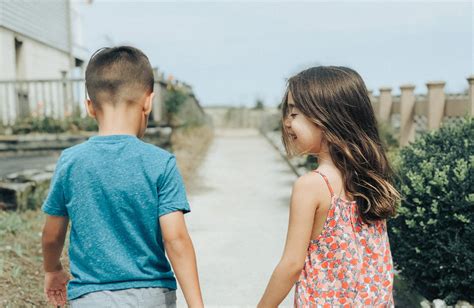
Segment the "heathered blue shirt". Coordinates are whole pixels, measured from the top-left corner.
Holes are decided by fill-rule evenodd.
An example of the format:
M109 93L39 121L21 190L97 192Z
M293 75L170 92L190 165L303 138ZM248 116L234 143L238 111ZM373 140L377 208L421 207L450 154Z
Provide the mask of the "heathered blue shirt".
M165 254L159 222L160 216L176 211L190 212L182 179L176 165L175 157L164 150L144 142L132 135L93 136L87 141L63 151L58 161L47 198L42 208L45 213L56 216L69 216L71 223L69 255L72 278L68 285L68 299L73 299L85 294L96 291L148 287L159 287L176 289L176 281Z

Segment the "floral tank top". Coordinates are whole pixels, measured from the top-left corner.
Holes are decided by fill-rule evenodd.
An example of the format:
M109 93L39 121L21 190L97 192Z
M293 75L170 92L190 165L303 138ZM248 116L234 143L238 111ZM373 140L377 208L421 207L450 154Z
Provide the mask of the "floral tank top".
M295 307L394 307L392 292L393 284L393 267L387 231L386 220L381 220L369 225L363 223L358 214L356 201L348 201L336 196L326 176L315 170L325 181L331 194L331 203L322 233L315 240L311 240L308 249L304 267L295 286Z

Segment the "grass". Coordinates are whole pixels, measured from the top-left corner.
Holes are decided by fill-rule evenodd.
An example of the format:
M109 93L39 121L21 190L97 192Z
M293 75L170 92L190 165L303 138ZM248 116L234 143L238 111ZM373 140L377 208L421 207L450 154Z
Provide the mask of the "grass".
M41 254L41 231L44 221L44 216L38 208L37 210L28 210L24 212L6 212L0 211L0 291L0 306L5 307L32 307L39 306L43 307L47 305L42 293L43 283L42 255ZM62 263L66 268L67 264Z
M0 307L10 308L17 307L47 307L43 294L43 276L41 245L41 234L45 217L39 208L42 199L38 201L38 209L21 212L8 212L0 211ZM172 134L172 147L188 191L193 189L192 179L212 140L212 129L205 127L197 127L178 130ZM62 262L65 269L69 272L67 252L68 242L67 240L63 251Z
M175 130L171 138L172 148L173 153L176 155L178 166L182 174L188 192L192 191L193 187L196 186L195 179L196 179L195 175L197 168L202 162L213 139L213 130L207 126L201 126L199 127L188 127Z

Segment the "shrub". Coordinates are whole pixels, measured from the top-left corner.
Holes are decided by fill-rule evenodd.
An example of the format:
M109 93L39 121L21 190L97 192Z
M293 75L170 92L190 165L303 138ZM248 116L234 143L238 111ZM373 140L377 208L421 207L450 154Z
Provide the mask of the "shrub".
M255 110L263 110L265 108L265 104L264 104L263 100L259 99L257 99L255 103L255 106L252 108Z
M17 122L11 127L13 134L26 134L35 132L40 133L61 133L66 131L67 129L64 122L58 119L55 119L51 117L30 117L21 119Z
M79 106L76 106L73 111L71 115L65 118L65 125L68 131L72 132L83 131L98 131L98 126L97 122L94 118L87 116L82 116L82 112Z
M305 160L305 166L307 170L314 170L318 168L318 162L316 157L312 155L308 155Z
M389 228L394 260L405 279L424 296L430 299L440 298L451 304L460 299L474 301L474 171L474 122L471 117L455 125L443 127L436 131L423 135L410 145L401 150L397 168L398 177L397 184L402 196L397 216L389 222Z
M182 91L181 90L174 87L169 87L167 92L166 94L165 103L165 107L168 114L175 115L177 114L182 106L185 102L187 98L186 94Z
M397 134L394 131L394 130L389 124L385 123L379 123L378 128L380 137L384 145L387 150L397 149L399 147L399 143L397 138Z
M76 111L63 119L57 119L48 116L44 117L29 117L18 120L17 122L10 127L13 134L45 133L62 133L69 132L74 133L80 131L97 131L98 127L96 122L93 118L81 116L80 111ZM4 132L7 128L2 128L0 132Z

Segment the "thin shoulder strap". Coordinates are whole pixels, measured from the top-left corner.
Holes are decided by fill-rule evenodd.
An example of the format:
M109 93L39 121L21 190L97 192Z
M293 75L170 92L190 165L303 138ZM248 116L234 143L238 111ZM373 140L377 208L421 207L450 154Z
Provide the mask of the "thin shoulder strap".
M327 185L330 192L332 198L334 196L334 192L332 187L329 182L326 176L319 171L317 170L312 170L317 173L323 178Z

